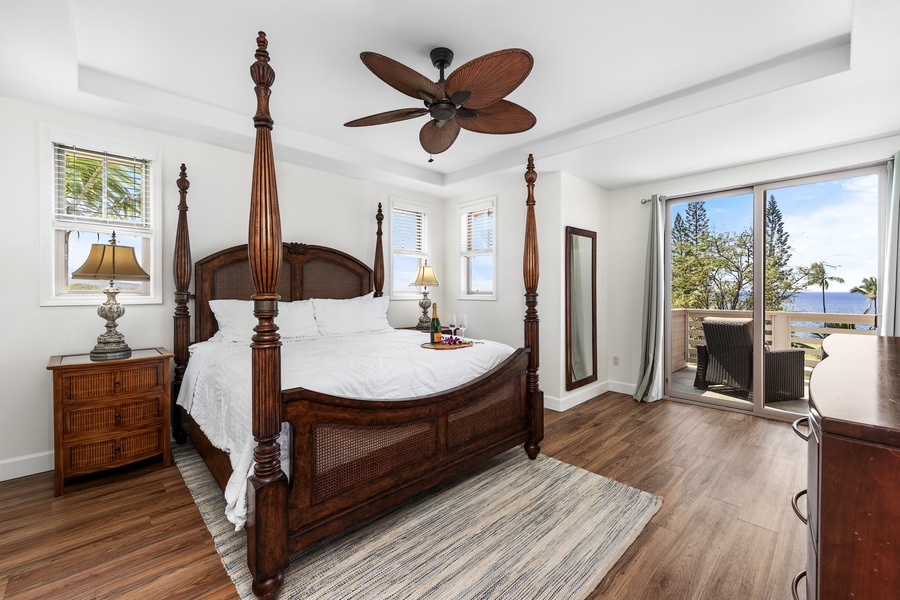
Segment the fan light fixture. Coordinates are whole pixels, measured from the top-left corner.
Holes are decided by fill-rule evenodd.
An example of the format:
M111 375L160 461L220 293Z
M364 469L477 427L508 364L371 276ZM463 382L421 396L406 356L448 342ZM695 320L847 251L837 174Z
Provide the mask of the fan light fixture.
M345 123L347 127L369 126L396 122L429 115L430 119L420 130L419 138L423 149L431 155L442 153L454 143L461 128L478 133L495 134L512 134L526 131L536 124L536 117L525 108L503 99L523 82L533 68L533 57L526 50L515 48L502 50L485 55L468 62L458 68L445 79L444 72L452 63L453 51L440 47L432 50L430 56L432 63L440 72L439 81L433 82L423 75L388 57L372 52L362 52L359 57L369 70L390 86L411 97L424 102L424 108L416 107L389 111L368 116Z

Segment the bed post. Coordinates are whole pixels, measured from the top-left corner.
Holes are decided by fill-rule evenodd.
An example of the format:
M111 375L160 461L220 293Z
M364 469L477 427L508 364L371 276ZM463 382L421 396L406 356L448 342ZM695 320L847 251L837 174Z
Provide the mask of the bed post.
M275 74L270 65L265 32L260 32L257 41L256 61L251 67L258 107L254 120L256 135L251 194L248 253L250 268L256 292L252 297L255 315L258 320L251 346L252 360L252 430L257 444L254 451L255 465L248 487L249 516L246 526L248 563L253 580L253 591L259 598L275 598L283 584L283 572L289 561L287 538L288 521L286 476L281 468L278 438L282 425L281 374L281 340L274 319L278 312L279 296L276 292L282 261L281 227L272 150L271 130L273 125L268 103Z
M539 388L539 320L537 311L539 270L539 255L535 211L534 185L537 177L534 167L533 155L529 154L525 178L528 188L525 236L525 245L523 266L525 287L526 311L524 321L524 343L530 350L526 379L526 389L531 425L531 435L524 447L530 459L535 459L540 451L540 443L543 438L543 393Z
M177 406L176 401L189 357L188 347L190 343L190 312L188 306L190 297L189 292L192 270L192 263L187 215L188 208L186 198L190 184L187 175L185 164L182 164L177 182L180 198L178 208L178 214L173 265L173 272L176 290L174 294L176 306L173 319L174 333L174 360L175 364L171 397L172 406L171 413L173 435L177 443L181 444L186 441L186 434L181 425L181 407Z
M379 201L376 216L377 227L376 236L376 243L374 265L374 297L383 297L384 272L383 239L382 223L384 218L382 210L382 205Z

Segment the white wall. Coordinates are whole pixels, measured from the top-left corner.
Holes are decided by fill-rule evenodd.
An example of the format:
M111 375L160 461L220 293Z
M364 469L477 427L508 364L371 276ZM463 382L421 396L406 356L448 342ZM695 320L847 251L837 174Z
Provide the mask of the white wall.
M176 182L181 162L186 163L191 186L188 197L192 252L194 260L222 248L246 242L253 141L248 139L247 154L194 141L118 125L0 97L0 126L4 143L0 148L0 173L8 215L0 224L0 249L4 258L2 272L3 292L0 296L0 330L4 335L0 358L0 415L0 480L52 469L53 430L51 373L45 368L51 355L89 352L104 327L94 307L40 307L40 262L39 123L46 123L161 148L163 199L163 304L129 306L118 327L132 348L156 346L172 347L173 284L171 270L178 197ZM284 163L276 163L284 240L334 246L371 264L374 257L376 205L381 201L387 209L391 194L433 205L435 246L443 247L442 202L403 190ZM388 318L396 327L414 323L420 310L414 302L392 302ZM441 302L442 290L438 287L431 296ZM248 131L252 136L252 119L248 117ZM389 270L389 251L386 247L386 261ZM272 137L278 142L277 126Z
M446 203L444 219L447 224L443 263L441 269L445 298L441 313L467 313L469 325L466 336L493 339L519 348L523 344L524 294L523 267L526 185L523 178L521 183L513 183L454 199ZM606 391L607 379L605 345L601 343L598 348L598 382L572 392L565 391L565 318L563 309L565 284L565 226L571 225L598 232L598 289L605 283L607 191L565 173L543 173L540 169L540 160L536 158L535 210L537 223L540 266L538 313L540 321L540 385L545 395L545 406L555 410L563 410ZM497 196L497 227L498 296L496 300L461 300L456 296L460 288L459 243L451 225L457 217L459 204L489 196ZM603 338L606 306L602 295L598 295L598 337Z
M525 291L523 277L524 238L527 191L524 176L527 156L522 156L522 178L519 183L512 183L451 200L446 203L444 216L447 227L441 271L445 298L441 313L446 315L452 312L467 314L469 327L466 332L467 337L496 340L518 348L524 344ZM536 161L537 180L535 186L535 209L541 270L538 287L538 314L540 321L540 384L546 395L553 397L559 394L558 340L561 330L558 317L560 308L558 299L561 251L558 247L560 215L560 173L540 173L540 161ZM497 279L496 300L460 300L459 238L451 232L458 231L458 226L451 226L458 218L459 204L492 196L496 196L496 243Z
M551 398L546 405L556 410L566 410L609 390L609 360L608 346L605 341L607 337L608 304L607 295L604 291L608 289L607 272L610 259L609 232L609 192L594 185L568 174L563 174L562 178L560 239L559 326L561 332L559 364L560 374L560 392L556 403ZM597 234L596 250L597 262L597 340L598 348L597 381L569 392L565 391L565 255L565 229L568 225L593 231Z
M900 149L900 135L881 139L736 167L723 170L662 181L610 192L609 235L610 248L614 249L608 265L608 285L606 289L608 308L608 329L607 354L620 356L620 367L610 367L610 390L633 393L637 382L640 357L641 317L649 217L648 208L639 201L655 193L674 196L732 188L752 184L868 164L887 159Z

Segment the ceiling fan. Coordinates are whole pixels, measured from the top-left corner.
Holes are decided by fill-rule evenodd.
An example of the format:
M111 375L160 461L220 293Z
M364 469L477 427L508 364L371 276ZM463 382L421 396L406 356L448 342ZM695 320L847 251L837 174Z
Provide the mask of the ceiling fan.
M530 111L512 102L503 99L523 82L533 68L533 58L529 52L515 48L497 51L469 61L454 71L445 79L445 70L452 63L453 51L440 47L432 50L430 56L432 63L440 72L440 79L435 82L395 60L373 52L363 52L359 55L363 63L379 78L402 93L424 102L424 108L406 108L375 114L345 123L348 128L397 122L426 115L431 119L420 130L419 139L424 150L430 154L438 154L448 149L455 141L461 128L478 133L495 134L509 134L523 132L535 126L536 118Z

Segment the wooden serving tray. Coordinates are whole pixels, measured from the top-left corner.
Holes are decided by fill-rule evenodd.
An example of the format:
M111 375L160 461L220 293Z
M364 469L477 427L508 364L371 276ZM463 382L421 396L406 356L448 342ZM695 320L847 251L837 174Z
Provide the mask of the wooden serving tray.
M429 349L440 350L451 350L463 348L467 348L472 346L474 342L468 341L460 344L430 343L425 343L421 344L421 347Z

